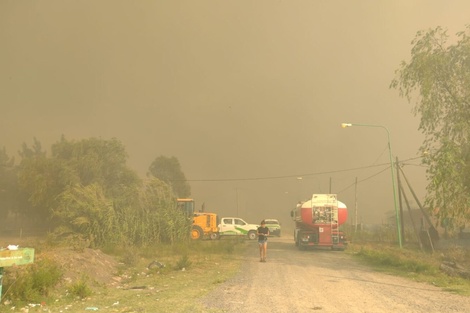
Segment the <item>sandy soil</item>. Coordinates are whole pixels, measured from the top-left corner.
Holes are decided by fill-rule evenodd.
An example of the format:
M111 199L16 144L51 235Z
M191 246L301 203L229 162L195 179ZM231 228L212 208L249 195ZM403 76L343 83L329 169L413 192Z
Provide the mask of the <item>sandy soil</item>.
M249 250L239 274L232 279L222 284L201 301L208 310L219 312L328 312L339 312L343 313L367 312L373 313L396 312L417 313L470 312L470 298L452 294L432 285L414 282L406 279L372 271L367 267L359 264L350 256L343 252L322 250L300 251L294 246L292 237L270 238L268 245L268 259L266 263L259 263L257 243L253 241L253 249Z

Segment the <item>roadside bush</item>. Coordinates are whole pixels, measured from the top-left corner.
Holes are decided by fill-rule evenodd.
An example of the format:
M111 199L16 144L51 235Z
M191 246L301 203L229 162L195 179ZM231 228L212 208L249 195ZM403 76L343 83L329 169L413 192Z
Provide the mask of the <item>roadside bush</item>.
M4 288L5 292L4 296L14 301L41 301L44 297L48 297L53 288L58 284L62 277L63 273L58 264L51 260L43 259L32 264L24 266L5 276Z
M77 298L82 299L89 297L92 293L91 289L88 285L86 277L82 277L80 280L70 285L69 284L68 290L70 295Z
M357 256L365 260L369 263L380 267L391 268L398 270L399 269L408 272L433 274L437 272L436 266L428 256L415 251L401 250L390 248L385 248L379 249L362 246L357 253Z

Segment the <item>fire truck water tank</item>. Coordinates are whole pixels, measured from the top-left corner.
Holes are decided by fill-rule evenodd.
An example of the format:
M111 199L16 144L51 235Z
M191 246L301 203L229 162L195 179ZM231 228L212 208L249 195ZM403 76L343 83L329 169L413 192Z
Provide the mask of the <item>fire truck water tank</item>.
M347 219L348 215L347 206L343 203L340 201L338 201L338 224L341 225L345 223Z
M296 208L295 220L298 222L306 224L312 225L315 223L313 219L312 213L312 203L310 200L305 202L300 206ZM338 225L341 225L345 223L347 219L348 215L347 207L343 202L339 201L338 202Z

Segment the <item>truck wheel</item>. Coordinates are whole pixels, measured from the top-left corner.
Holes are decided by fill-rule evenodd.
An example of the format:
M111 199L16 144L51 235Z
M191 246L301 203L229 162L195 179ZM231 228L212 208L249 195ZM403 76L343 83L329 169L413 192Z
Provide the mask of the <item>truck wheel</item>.
M251 241L252 240L256 239L257 236L255 231L252 230L248 232L248 237Z
M300 251L301 249L302 251L306 249L306 247L301 243L299 238L298 237L296 241L296 245Z
M202 228L199 226L193 226L191 230L191 239L196 240L201 240L203 237L203 233L204 235Z
M211 233L210 236L211 241L212 240L216 240L220 238L219 237L218 233Z

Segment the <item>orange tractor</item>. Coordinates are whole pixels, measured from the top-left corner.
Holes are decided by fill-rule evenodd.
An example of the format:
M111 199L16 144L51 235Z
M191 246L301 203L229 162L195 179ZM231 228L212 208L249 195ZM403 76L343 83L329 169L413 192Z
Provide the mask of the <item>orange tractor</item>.
M197 240L204 239L209 239L214 240L219 238L218 221L217 214L204 212L204 208L202 208L200 212L195 212L195 203L194 199L177 199L178 209L184 212L188 216L192 216L192 223L190 235L192 239Z

